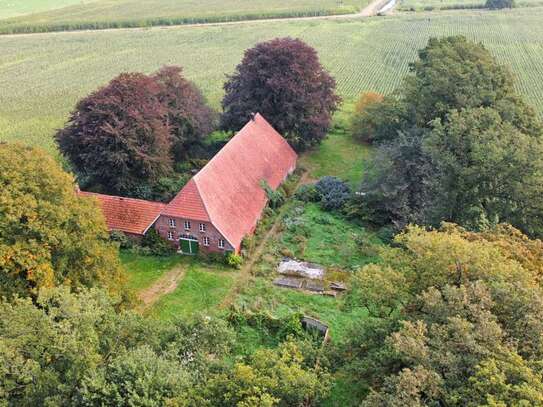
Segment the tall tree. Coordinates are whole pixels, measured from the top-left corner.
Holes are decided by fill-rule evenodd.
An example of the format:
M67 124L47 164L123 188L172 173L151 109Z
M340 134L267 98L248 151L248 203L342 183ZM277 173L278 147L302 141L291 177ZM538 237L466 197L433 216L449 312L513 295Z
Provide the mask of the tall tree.
M278 38L267 42L260 43L245 52L244 58L224 86L226 92L222 105L224 111L221 121L223 129L237 131L256 113L261 113L278 131L284 135L293 147L302 150L317 144L324 138L331 124L332 114L337 108L340 99L335 92L336 82L321 65L316 50L298 39L286 38Z
M201 92L194 84L183 77L181 68L176 66L165 66L150 77L161 86L158 96L159 100L165 107L167 111L167 119L172 139L172 150L174 158L178 161L186 160L190 155L190 151L201 145L203 138L213 131L215 124L215 112L208 106Z
M172 166L170 129L166 119L167 109L159 100L159 95L162 89L154 80L145 75L136 73L118 75L107 85L81 100L72 114L66 127L58 132L56 137L61 151L68 157L78 173L90 184L102 186L106 192L118 194L128 194L139 186L153 183L171 172Z
M427 47L419 52L419 59L411 65L412 71L397 94L374 106L371 113L379 118L369 118L364 125L372 131L380 145L376 160L376 170L366 175L362 187L366 198L359 201L360 213L371 221L381 224L391 222L400 228L411 222L436 226L442 221L451 221L479 230L489 225L504 222L512 224L533 236L543 235L543 208L535 197L540 196L543 183L542 126L532 111L514 91L512 76L508 69L498 64L482 45L469 42L463 36L430 40Z
M65 285L75 289L92 286L105 286L115 293L121 293L124 275L118 261L118 251L108 243L108 233L102 214L94 202L77 197L73 178L63 171L53 159L41 150L17 145L0 144L0 296L36 296L41 288Z

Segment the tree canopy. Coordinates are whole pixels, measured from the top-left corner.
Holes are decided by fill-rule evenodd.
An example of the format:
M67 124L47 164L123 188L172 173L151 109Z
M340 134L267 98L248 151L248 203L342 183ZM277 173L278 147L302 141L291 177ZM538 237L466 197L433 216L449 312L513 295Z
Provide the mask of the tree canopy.
M36 296L40 289L62 285L75 288L98 286L108 287L112 293L121 293L123 282L123 274L118 261L118 250L108 242L108 233L102 214L94 202L77 196L74 180L46 153L34 148L17 145L0 144L0 296Z
M372 139L380 145L374 161L374 171L368 171L362 186L365 199L360 202L362 216L367 220L379 224L393 223L400 229L410 223L438 226L441 221L452 221L477 230L503 222L510 223L533 236L540 236L543 232L543 207L536 197L541 195L543 185L542 128L534 113L514 91L512 77L506 68L498 64L483 46L471 43L462 37L431 39L427 47L419 52L419 59L411 65L412 73L395 95L389 96L382 102L373 105L372 114L377 116L364 124L374 135Z
M427 231L418 227L411 227L395 238L396 247L383 250L383 264L364 266L354 277L351 303L366 307L372 316L354 327L339 350L353 378L372 387L362 405L369 406L395 405L408 406L439 405L465 406L540 405L543 401L543 371L540 364L543 359L542 322L538 316L543 312L543 289L541 282L543 251L542 241L529 239L510 226L502 225L482 233L469 232L453 224L444 224L440 230ZM519 253L525 253L527 260L520 261Z
M335 92L336 82L321 65L316 50L298 39L286 38L278 38L267 42L260 43L245 52L244 58L224 86L226 94L222 102L224 112L221 119L223 129L237 131L256 113L261 113L277 131L284 135L293 147L300 150L316 145L324 138L331 124L332 114L336 110L340 100Z
M139 73L124 73L115 78L108 84L79 101L65 128L58 132L56 138L61 151L70 161L83 184L108 193L137 196L141 189L151 189L163 178L172 175L174 160L186 159L190 154L190 149L213 129L214 114L195 85L183 78L179 67L165 67L150 76Z

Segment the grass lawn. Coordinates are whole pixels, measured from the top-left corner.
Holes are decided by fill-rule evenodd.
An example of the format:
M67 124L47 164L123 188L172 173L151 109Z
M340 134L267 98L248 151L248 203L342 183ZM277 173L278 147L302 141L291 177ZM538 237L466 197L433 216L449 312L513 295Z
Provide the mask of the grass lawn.
M200 312L211 313L218 311L217 307L228 293L234 281L234 276L237 271L219 265L211 266L200 263L197 259L189 258L186 266L187 270L183 279L179 283L175 291L160 298L150 311L149 315L163 320L167 320L176 317L182 317L186 318Z
M120 256L121 262L128 275L128 284L130 288L139 291L150 286L166 272L175 266L187 260L180 255L174 255L166 257L144 256L125 251L121 251Z

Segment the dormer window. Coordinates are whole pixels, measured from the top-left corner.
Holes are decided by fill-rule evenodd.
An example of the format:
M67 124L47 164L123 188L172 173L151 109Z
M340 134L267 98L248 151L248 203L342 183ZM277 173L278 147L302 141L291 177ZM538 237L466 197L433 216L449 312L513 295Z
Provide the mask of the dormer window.
M189 230L191 229L191 225L190 221L184 221L184 228L185 230Z
M175 228L176 227L176 223L175 219L170 218L168 221L169 225L171 228Z
M206 230L206 225L204 223L200 223L199 226L199 231L201 232L205 232Z

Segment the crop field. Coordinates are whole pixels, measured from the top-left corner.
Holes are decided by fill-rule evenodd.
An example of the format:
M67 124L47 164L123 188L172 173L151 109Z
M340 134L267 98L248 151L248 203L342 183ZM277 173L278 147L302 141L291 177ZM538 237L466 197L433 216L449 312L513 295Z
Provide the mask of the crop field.
M24 9L32 11L32 4L36 14L0 21L0 33L27 32L39 32L150 26L217 22L271 18L343 14L355 13L367 4L370 0L147 0L143 1L139 0L54 0L49 11L37 12L44 9L46 1L30 0ZM2 12L0 6L0 18L10 17L10 12L23 11L22 7L17 5L22 0L0 0L0 5L5 2L7 11ZM69 7L60 8L63 4Z
M504 12L483 11L399 14L395 16L343 21L283 21L270 24L259 22L222 26L181 27L0 36L0 141L20 141L54 151L53 135L64 123L70 111L78 100L123 71L153 72L165 64L183 65L187 77L196 82L214 107L218 107L223 93L222 86L227 74L231 73L242 57L243 51L258 42L280 36L299 37L316 47L325 66L337 80L339 93L348 101L363 91L391 92L400 85L402 77L408 73L408 64L415 59L417 50L426 45L428 37L461 34L485 44L498 60L510 66L516 77L518 90L536 107L540 115L543 111L543 8L523 8Z
M486 0L400 0L398 3L398 9L402 11L420 11L443 10L466 9L471 9L484 8L485 6ZM543 0L515 0L516 7L528 7L543 6Z
M34 13L45 12L69 6L81 5L99 0L0 0L0 19L15 17L21 16Z

